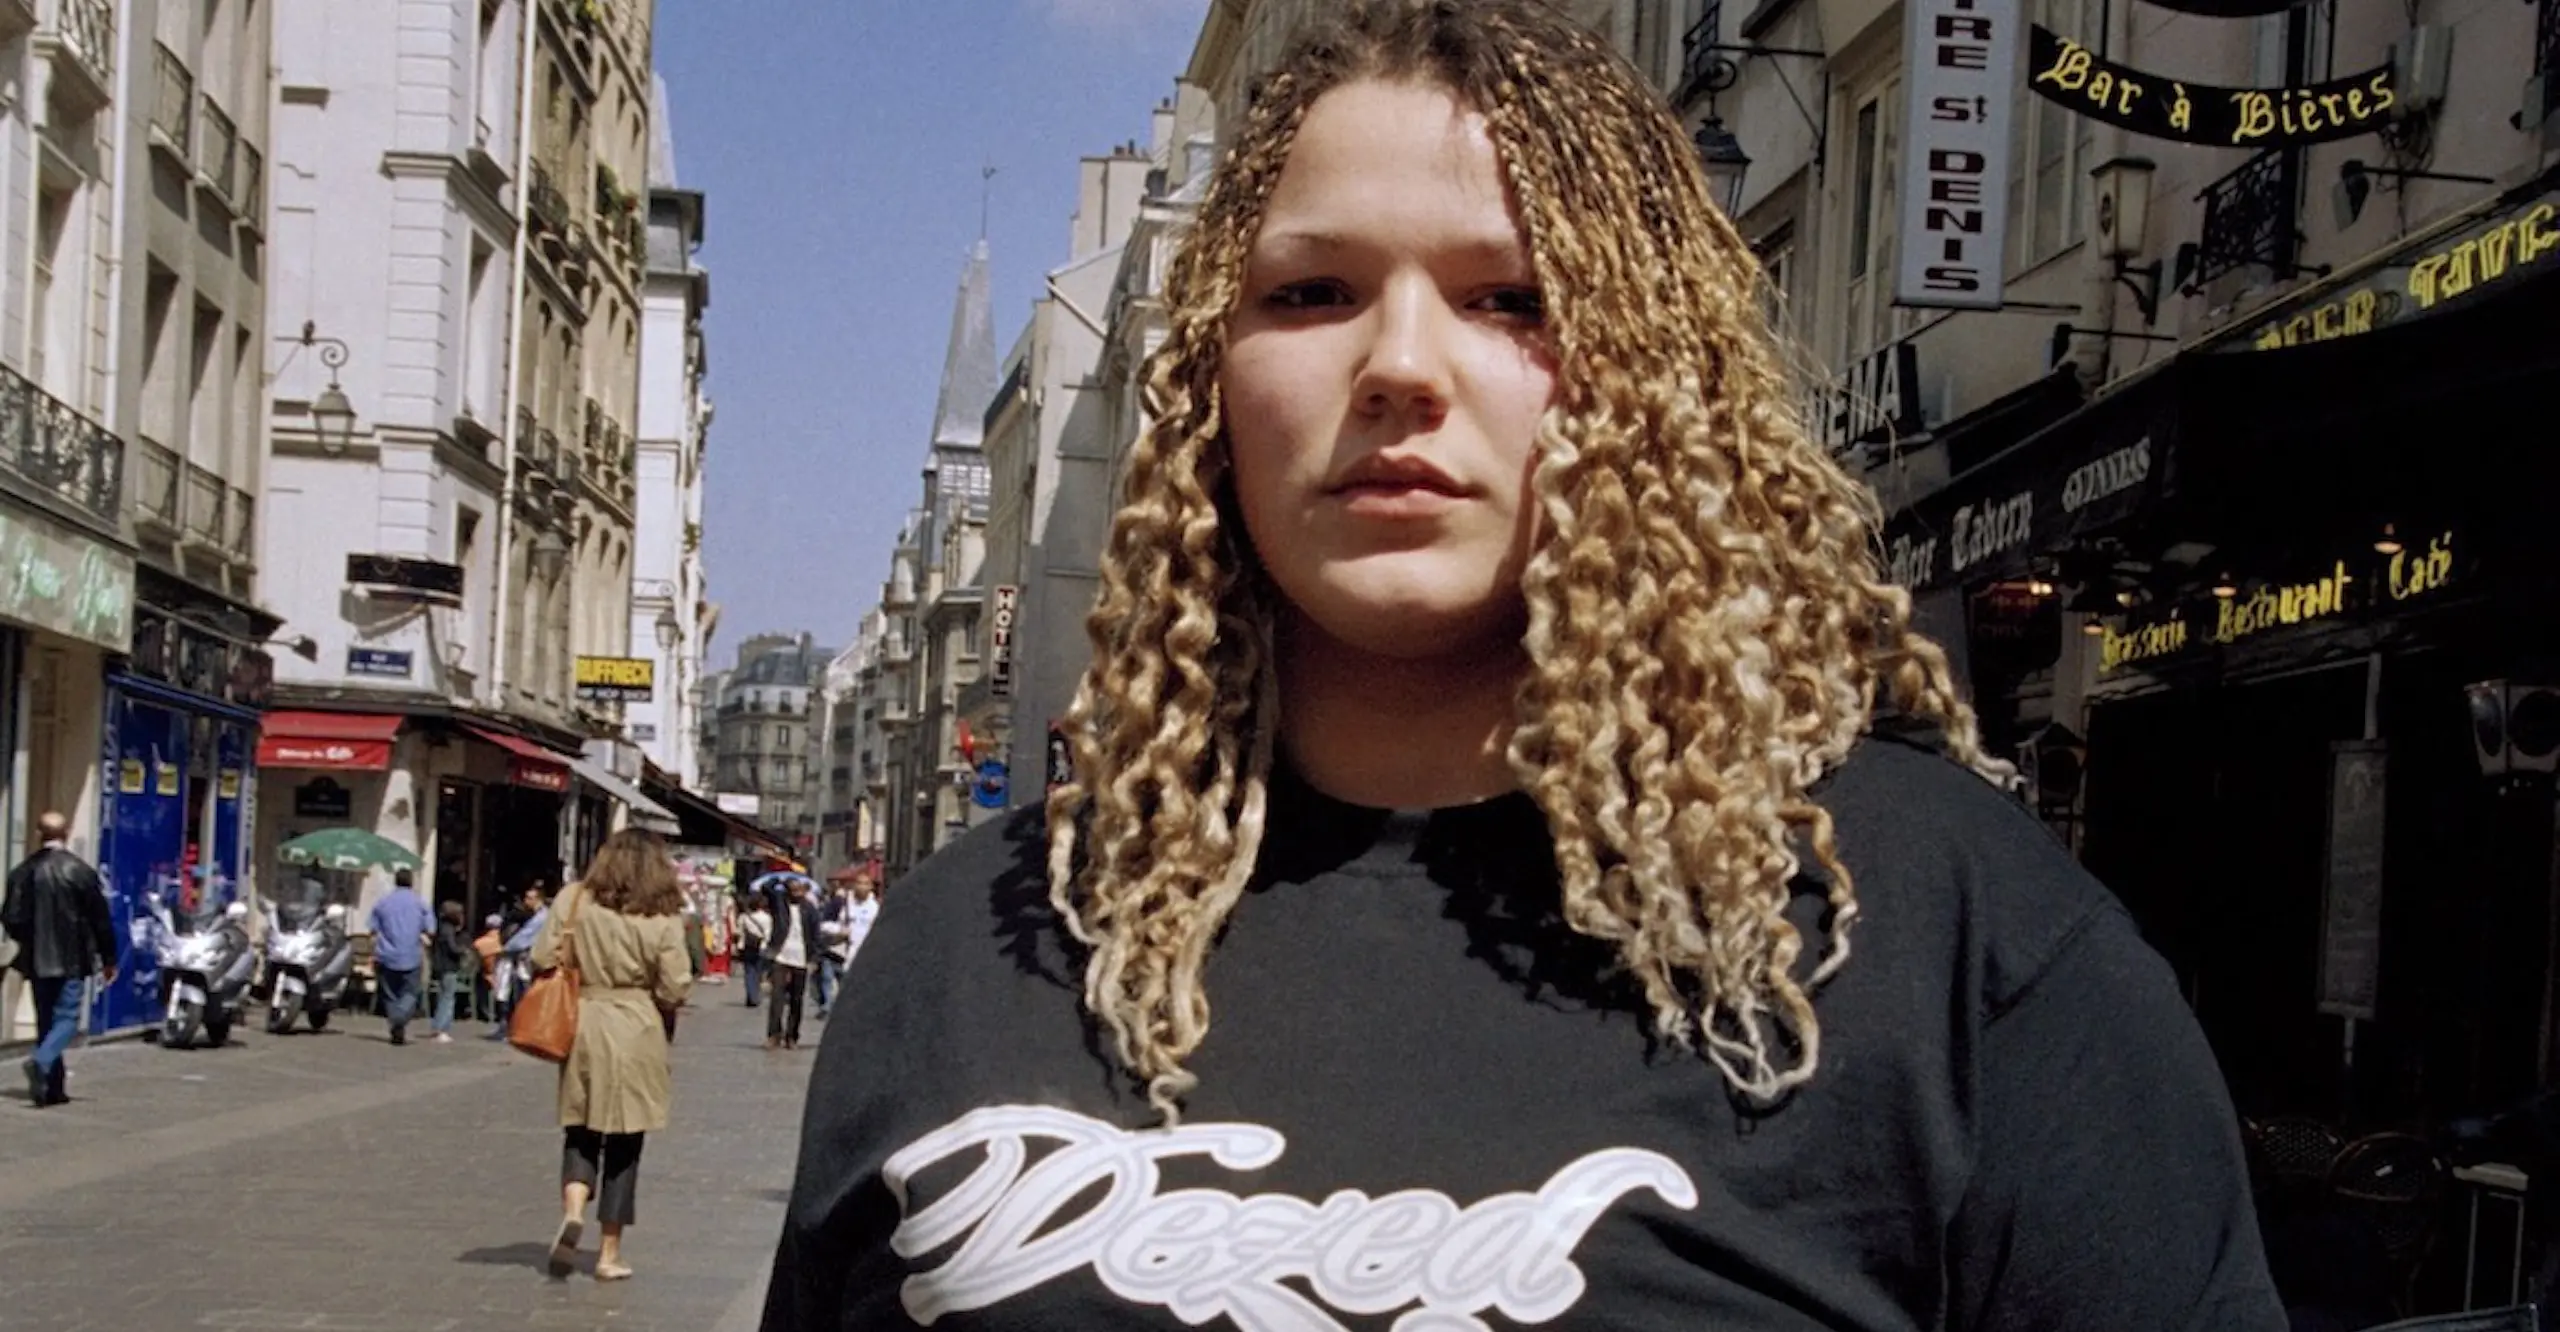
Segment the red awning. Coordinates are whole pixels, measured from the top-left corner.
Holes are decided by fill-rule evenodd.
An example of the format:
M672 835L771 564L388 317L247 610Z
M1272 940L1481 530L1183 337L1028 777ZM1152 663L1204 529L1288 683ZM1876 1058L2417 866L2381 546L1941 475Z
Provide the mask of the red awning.
M570 771L567 758L559 752L519 736L466 723L465 729L511 754L509 780L515 784L552 792L566 792L570 784Z
M393 741L406 718L399 715L282 711L264 715L256 762L263 767L355 771L382 771L390 768Z

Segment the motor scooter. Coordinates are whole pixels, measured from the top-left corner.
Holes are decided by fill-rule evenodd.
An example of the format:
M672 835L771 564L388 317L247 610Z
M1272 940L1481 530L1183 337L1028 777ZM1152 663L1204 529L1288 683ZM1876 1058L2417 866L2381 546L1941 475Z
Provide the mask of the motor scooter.
M342 904L269 904L265 939L267 1031L278 1035L290 1030L298 1013L305 1018L313 1031L325 1030L332 1011L341 1006L353 967L353 949L344 924L348 909Z
M159 989L165 1015L161 1031L163 1046L184 1048L194 1044L200 1030L207 1045L217 1047L226 1042L231 1028L243 1010L257 961L244 924L248 908L235 901L213 910L174 910L162 894L151 893L146 903L157 924L155 944L160 971Z

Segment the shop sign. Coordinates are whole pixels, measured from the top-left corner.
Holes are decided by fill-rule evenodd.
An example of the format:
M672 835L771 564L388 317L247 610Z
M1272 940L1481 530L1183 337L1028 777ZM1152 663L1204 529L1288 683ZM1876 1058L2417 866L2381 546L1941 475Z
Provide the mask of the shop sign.
M2334 743L2323 891L2323 914L2317 998L2318 1011L2355 1020L2375 1019L2380 969L2388 753L2382 740L2359 740Z
M1921 433L1927 428L1920 400L1920 376L1915 345L1907 341L1890 344L1854 361L1840 379L1817 394L1808 418L1821 446L1836 456L1858 445L1881 440L1907 438Z
M1011 696L1013 680L1013 637L1018 611L1019 588L1010 584L994 587L990 618L990 636L988 678L990 696L999 698Z
M581 700L599 702L649 703L654 697L655 660L647 658L580 656L574 662L576 695Z
M2021 17L2019 0L1905 0L1905 123L1910 141L1903 145L1896 305L1924 308L1997 309L2002 307L2014 75Z
M509 781L516 785L556 793L565 793L570 787L569 770L562 764L512 755L509 764Z
M976 767L971 792L973 804L985 809L999 809L1004 807L1009 787L1008 769L1004 762L992 758L980 762Z
M405 650L397 650L351 647L347 650L346 673L351 676L395 678L409 678L413 670L413 654Z
M2086 47L2041 26L2029 26L2030 88L2040 96L2081 114L2155 139L2211 146L2268 147L2313 144L2358 136L2381 128L2399 102L2392 69L2388 64L2346 77L2314 84L2265 88L2234 88L2181 81L2105 61Z
M643 744L653 743L657 738L657 726L652 723L632 723L629 728L633 742Z
M0 616L123 653L131 643L135 594L135 565L133 559L35 514L0 510Z
M2099 665L2101 675L2187 657L2211 648L2237 643L2274 630L2339 619L2358 612L2390 609L2437 594L2457 580L2456 535L2447 531L2430 539L2423 548L2411 545L2386 558L2378 557L2361 572L2351 571L2348 560L2334 560L2328 569L2297 581L2261 585L2228 599L2202 598L2130 619L2122 626L2103 625Z
M268 735L260 738L258 756L261 766L280 768L382 771L390 766L393 749L391 741L338 738L308 738Z
M2250 334L2219 346L2217 350L2271 350L2356 336L2457 303L2560 263L2560 193L2554 193L2439 240L2405 250L2381 266L2380 274L2311 305L2259 323Z
M295 787L294 813L297 818L343 820L352 816L352 791L330 778L321 777Z
M346 560L345 579L349 584L370 589L420 593L459 601L463 595L463 571L459 565L421 558L375 554L350 553Z

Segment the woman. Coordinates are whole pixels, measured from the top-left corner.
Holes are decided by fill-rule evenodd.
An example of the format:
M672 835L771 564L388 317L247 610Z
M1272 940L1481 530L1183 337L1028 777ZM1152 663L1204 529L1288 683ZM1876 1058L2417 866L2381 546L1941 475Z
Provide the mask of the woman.
M430 971L432 992L431 1027L435 1043L452 1043L451 1032L458 998L470 983L473 974L471 941L466 932L464 908L460 901L448 899L439 904L437 923L431 948Z
M733 909L739 961L744 973L744 1007L759 1007L761 984L769 973L765 952L773 927L773 917L764 894L741 888L736 895Z
M1167 324L1091 624L1096 651L1066 725L1074 781L915 869L847 982L865 1024L822 1050L764 1322L767 1329L924 1325L965 1310L971 1328L1526 1326L1771 1330L2280 1329L2221 1079L2168 974L2118 907L2000 790L1942 652L1912 631L1909 598L1878 571L1874 500L1807 438L1758 310L1756 263L1711 199L1682 127L1634 72L1584 31L1530 0L1353 1L1260 84L1166 280Z
M593 1275L600 1281L627 1279L633 1270L622 1261L622 1231L635 1220L636 1172L647 1132L664 1127L670 1103L669 1031L692 981L680 920L681 900L671 861L658 837L641 829L624 829L605 840L581 881L564 888L551 907L531 957L537 971L571 962L580 981L576 1035L560 1073L558 1108L564 1135L562 1178L563 1215L549 1256L552 1275L567 1275L582 1234L584 1207L594 1198L602 1237Z

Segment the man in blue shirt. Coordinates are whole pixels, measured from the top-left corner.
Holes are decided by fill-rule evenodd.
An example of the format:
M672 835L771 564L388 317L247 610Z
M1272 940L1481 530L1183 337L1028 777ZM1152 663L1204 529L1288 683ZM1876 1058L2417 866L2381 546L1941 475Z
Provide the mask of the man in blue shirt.
M425 943L432 936L433 914L420 895L414 891L412 872L403 868L395 873L395 889L375 904L370 915L374 965L392 1045L406 1045L405 1028L415 1014L418 995L418 979Z

